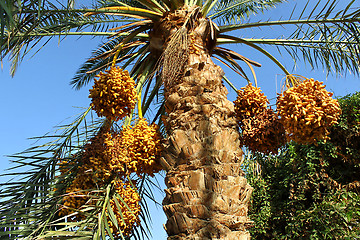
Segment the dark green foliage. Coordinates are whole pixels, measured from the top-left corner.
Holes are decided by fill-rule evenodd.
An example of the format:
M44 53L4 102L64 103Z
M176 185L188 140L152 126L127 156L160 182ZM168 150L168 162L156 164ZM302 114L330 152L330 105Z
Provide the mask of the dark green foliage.
M254 239L360 239L360 233L360 144L360 92L339 100L342 110L342 115L338 124L331 129L330 139L326 142L319 142L315 145L300 145L292 142L277 155L267 156L255 153L249 157L246 162L247 173L249 182L254 188L252 204L250 211L250 217L254 222L254 226L250 230Z

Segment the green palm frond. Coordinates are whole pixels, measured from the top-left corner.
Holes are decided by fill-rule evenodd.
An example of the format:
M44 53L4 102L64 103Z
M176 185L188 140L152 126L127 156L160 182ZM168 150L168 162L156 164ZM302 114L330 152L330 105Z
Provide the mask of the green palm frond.
M2 43L0 49L0 58L2 59L9 55L13 63L11 71L12 76L23 57L37 45L41 44L40 48L44 46L51 38L57 36L76 35L81 36L85 35L100 36L110 36L114 34L108 29L115 26L114 23L118 23L124 21L128 23L135 20L129 18L122 20L118 18L114 19L112 15L127 15L132 17L151 18L157 19L162 14L147 10L143 10L138 8L116 7L93 9L68 9L67 6L59 6L55 5L50 2L44 1L44 7L38 9L33 5L24 5L20 8L15 6L11 16L7 13L9 8L4 4L0 5L0 10L5 13L1 19L0 29L2 29L0 39ZM47 41L40 41L45 38ZM84 32L85 28L87 32Z
M100 3L102 7L119 6L128 6L133 7L140 8L144 7L150 10L154 10L155 11L164 13L165 11L169 9L165 2L164 1L148 0L137 0L133 1L125 0L101 0Z
M1 1L0 4L0 16L4 16L1 19L1 27L0 31L1 35L0 36L4 36L5 31L5 27L12 29L15 24L15 23L12 12L13 10L13 5L11 1ZM3 37L1 37L0 40L0 45L4 44L3 43Z
M143 33L142 37L137 38L139 31L145 31L151 26L146 26L148 27L143 27L139 30L133 30L133 37L130 33L124 32L126 33L117 32L119 33L114 33L115 36L105 43L100 46L92 55L79 69L71 82L71 84L77 89L79 89L90 81L101 71L103 71L111 66L114 57L117 51L121 48L121 50L116 60L116 63L123 64L122 68L125 69L126 66L135 59L137 59L147 48L148 43L142 39L148 35L144 34ZM129 37L130 35L130 39L126 39Z
M259 44L270 45L278 45L283 49L293 58L295 63L297 60L301 60L310 64L313 69L318 68L322 68L326 69L328 73L333 72L339 73L348 70L359 75L359 64L358 57L360 53L359 43L357 39L348 41L342 40L335 40L331 39L321 40L295 39L297 40L289 39L246 39L246 41ZM279 47L279 52L283 52Z
M46 4L47 8L39 10L31 8L27 9L23 7L13 10L12 14L13 21L8 24L5 20L1 19L1 29L2 29L0 37L2 43L0 46L0 58L2 59L9 55L13 63L12 68L12 73L13 75L19 63L26 54L41 42L42 47L47 43L40 40L45 37L52 37L60 35L65 35L72 29L79 31L85 27L92 26L91 32L95 32L98 29L103 28L102 24L106 23L110 25L113 21L109 19L105 19L101 20L93 18L91 19L84 17L82 13L70 10L62 9L58 9L57 6L50 4Z
M225 33L230 31L254 28L273 27L280 26L291 29L290 34L276 39L271 39L263 38L259 39L251 38L238 38L235 41L235 37L226 38L219 37L218 44L229 43L246 43L255 45L276 46L280 54L284 51L288 53L296 63L297 60L302 60L310 64L311 68L324 67L328 73L340 73L349 70L359 75L359 63L358 58L360 51L359 45L360 41L358 37L360 33L360 12L358 8L353 8L354 1L350 2L345 9L336 10L334 7L338 1L333 0L321 8L317 14L314 8L307 18L303 18L303 13L301 13L298 19L260 22L219 26L220 33Z
M64 131L59 135L47 135L38 139L39 145L31 148L21 153L12 156L15 165L8 174L15 176L17 180L2 184L0 196L4 199L0 204L0 215L3 217L0 225L0 236L9 236L9 239L17 239L21 236L25 237L43 231L43 227L54 217L57 202L54 193L54 186L56 185L59 159L66 159L73 158L72 155L78 151L84 140L93 130L97 123L91 124L87 123L86 117L89 112L90 107L72 123L67 125L61 126L59 130ZM82 133L79 129L86 127L86 131ZM44 144L39 142L45 141Z
M252 14L256 14L260 12L263 12L268 9L276 6L276 5L286 1L287 0L219 0L213 7L213 9L208 17L214 20L217 19L218 21L223 23L242 22L248 18Z
M120 233L120 238L114 237L107 222L111 222L116 226L120 224L118 219L112 216L113 212L109 202L111 199L125 203L121 196L112 190L112 183L93 189L85 189L76 193L69 193L74 196L85 196L91 199L78 210L73 208L74 212L64 216L59 215L59 209L64 207L62 203L63 196L68 195L66 191L76 176L76 171L83 148L87 141L97 133L105 121L92 119L90 107L73 122L59 127L56 132L63 131L59 134L54 134L36 138L38 145L18 154L12 156L14 165L9 173L2 176L15 176L17 180L13 180L0 185L0 197L4 200L0 201L0 214L1 218L0 229L0 238L13 239L30 239L34 238L39 239L104 239L108 237L112 239L129 239ZM150 187L154 185L151 179L146 176L140 178L132 175L131 180L138 183L137 187L142 200L141 205L143 211L140 216L142 225L134 230L134 239L145 239L149 234L149 217L146 201L153 199ZM60 174L59 163L63 161L69 162L67 174ZM73 222L68 220L81 213L86 218Z
M128 6L132 7L141 8L143 5L137 1L127 0L100 0L102 1L98 1L98 6L96 6L102 8L106 7L121 6Z

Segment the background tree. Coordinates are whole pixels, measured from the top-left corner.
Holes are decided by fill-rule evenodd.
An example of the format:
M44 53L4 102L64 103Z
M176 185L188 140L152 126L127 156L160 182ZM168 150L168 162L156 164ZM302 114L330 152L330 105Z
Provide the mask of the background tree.
M132 65L131 75L137 82L137 92L143 91L142 111L146 112L159 91L164 90L165 103L160 101L161 105L154 121L165 115L168 141L164 151L163 166L169 170L167 181L169 188L165 208L169 218L167 225L169 235L208 237L246 237L246 206L251 189L245 182L240 169L241 155L231 104L226 99L226 91L221 83L222 71L211 62L210 55L216 55L247 79L246 73L235 60L240 60L249 66L258 64L236 53L218 46L225 43L242 43L263 53L272 60L288 75L287 70L271 55L260 47L259 43L279 46L296 59L303 56L311 65L322 64L329 72L333 67L337 73L349 69L358 74L357 60L358 46L357 34L358 10L352 8L353 1L345 9L335 10L336 1L320 1L309 15L290 16L290 20L247 23L240 22L248 15L276 5L282 1L140 1L132 2L106 1L91 9L74 9L71 1L65 6L54 5L49 2L27 1L20 2L6 1L1 4L2 19L1 24L2 57L11 55L14 70L24 54L43 38L59 35L75 35L112 36L79 71L72 82L75 87L81 87L92 79L96 74L110 66L114 58L124 68ZM76 157L76 153L102 125L102 121L90 126L86 123L84 133L77 134L77 130L86 118L87 112L65 130L58 142L52 143L49 149L36 148L28 151L31 155L19 155L18 164L35 167L34 171L26 173L29 181L9 183L3 196L16 198L4 201L1 215L7 218L4 226L15 239L18 234L30 234L49 237L57 235L69 235L69 231L57 231L77 229L72 236L90 237L93 231L87 231L90 226L97 230L97 238L111 233L106 229L105 218L96 219L98 208L93 211L87 221L61 229L62 223L53 222L58 196L49 197L54 187L53 180L58 173L57 163L63 159L71 161ZM248 39L231 36L224 34L233 30L279 25L296 27L292 35L284 39ZM99 200L104 209L113 192L106 191L109 187L102 189L105 197ZM230 181L237 191L228 191L228 197L224 192L224 186L229 186ZM199 197L190 202L182 197L190 193ZM235 199L235 204L229 207L229 199ZM43 211L49 205L53 207L51 211ZM111 24L119 28L109 31ZM94 27L87 32L83 31L87 27ZM48 155L39 157L39 152ZM230 173L218 170L229 169ZM205 196L213 201L204 201ZM183 164L189 160L190 166ZM218 140L227 139L228 143ZM209 233L215 236L204 236ZM210 216L210 221L204 220Z

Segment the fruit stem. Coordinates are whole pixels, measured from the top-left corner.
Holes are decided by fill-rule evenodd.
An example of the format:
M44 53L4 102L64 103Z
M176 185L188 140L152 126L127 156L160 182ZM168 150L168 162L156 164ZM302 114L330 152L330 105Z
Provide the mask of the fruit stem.
M138 96L138 114L140 119L143 118L142 110L141 103L141 91L139 91Z
M294 74L288 74L290 75L286 75L286 86L287 88L296 86L297 85L304 80L308 79L307 78L300 75Z
M116 52L113 59L112 66L113 67L115 67L116 61L119 55L121 50L122 50L123 46L123 45L122 43Z
M236 93L238 90L231 82L232 81L228 80L226 76L224 74L223 78ZM249 84L249 81L248 82Z

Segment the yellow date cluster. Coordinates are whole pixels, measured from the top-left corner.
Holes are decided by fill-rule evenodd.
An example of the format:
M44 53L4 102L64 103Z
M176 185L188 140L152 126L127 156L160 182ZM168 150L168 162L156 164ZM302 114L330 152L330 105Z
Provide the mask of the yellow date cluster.
M285 143L285 131L276 114L271 108L267 108L268 100L266 96L262 93L260 88L254 87L251 83L239 90L237 98L234 102L235 106L235 112L238 124L242 131L241 139L243 144L253 151L257 151L265 153L271 152L276 153L279 147Z
M160 158L160 154L162 149L161 140L161 136L158 129L158 125L154 124L149 125L145 118L141 118L134 127L125 127L114 142L116 150L114 156L111 161L111 168L116 172L130 173L134 172L140 176L143 173L153 176L157 172L161 170L161 165L156 160Z
M62 204L58 212L59 216L68 216L68 221L78 221L86 218L81 210L90 204L94 205L99 198L99 189L103 189L111 182L115 196L110 200L111 210L107 209L106 214L114 214L118 223L109 220L108 224L114 236L120 237L121 235L128 236L134 227L140 223L139 214L141 210L139 202L140 197L134 185L128 181L131 174L136 173L140 178L144 174L152 175L161 170L161 166L158 162L162 148L162 139L157 124L149 125L146 119L142 117L140 99L135 90L135 83L126 71L114 66L109 70L98 75L89 96L92 100L91 107L95 110L99 117L107 117L105 124L95 136L85 145L81 154L72 162L62 161L59 167L61 175L74 174L75 176L71 183L66 189L66 193L62 199ZM124 126L120 132L113 131L111 127L111 121L117 121L130 114L134 108L137 97L139 102L139 119L134 126ZM114 220L113 215L110 216Z
M338 101L332 98L332 94L325 89L325 85L321 82L306 78L294 86L288 89L278 96L277 101L277 109L282 123L286 129L288 138L302 144L314 143L318 140L327 138L329 127L336 123L338 118L340 117L341 111Z
M194 33L190 33L189 38L190 38L189 53L192 54L198 54L200 53L200 49L197 45L196 47L196 42L195 38Z
M122 198L116 197L116 201L113 199L110 200L110 203L118 224L118 226L114 225L112 221L107 221L114 237L120 237L120 231L123 236L128 236L131 232L134 226L138 226L140 222L139 215L141 211L140 202L140 197L137 189L133 187L131 183L127 181L114 181L114 189Z
M235 106L235 114L240 126L241 126L243 120L248 118L253 117L257 114L263 111L267 108L267 104L269 104L269 102L266 96L262 93L260 88L253 86L250 82L246 87L240 88L242 89L237 92L237 98L234 102Z
M276 113L271 109L265 109L254 116L243 120L242 130L242 134L241 138L244 145L246 145L249 149L253 151L257 151L268 154L269 153L277 153L278 149L286 143L285 130L278 117Z
M100 186L103 186L110 179L111 171L109 167L110 161L109 157L111 152L112 144L112 134L107 131L100 131L95 137L91 139L89 143L85 145L84 152L80 158L78 158L79 163L75 175L74 179L70 185L66 190L66 194L63 199L63 205L59 212L59 216L65 216L81 210L82 206L90 200L90 191L96 189ZM72 172L66 170L65 166L70 166L70 164L63 161L60 165L61 174L69 174ZM72 221L77 221L83 219L83 214L77 214L69 220Z
M160 156L162 147L161 142L161 137L156 124L149 125L145 118L141 118L134 127L126 127L119 133L104 128L85 145L84 150L81 157L77 158L78 162L74 179L70 185L66 190L66 194L63 198L62 205L59 211L59 216L67 216L73 213L78 213L67 219L70 221L78 221L85 218L81 211L85 204L92 204L97 194L95 190L100 189L110 182L114 183L114 189L121 197L124 201L117 200L121 207L113 200L111 201L112 211L116 214L118 225L116 226L109 220L110 227L114 235L125 235L129 234L134 226L139 223L139 212L141 211L139 203L140 197L137 192L126 179L131 173L152 175L161 170L161 165L156 161ZM61 174L68 174L76 170L66 170L75 164L64 161L59 166Z
M276 153L278 148L283 145L288 141L292 140L298 143L305 144L310 144L322 139L328 139L329 128L336 123L340 116L341 110L338 101L332 98L332 94L325 89L325 85L321 82L303 77L296 77L288 74L287 79L291 82L286 85L289 88L278 95L276 104L277 108L277 114L271 109L267 108L268 101L265 95L261 92L260 88L254 87L250 84L238 91L237 99L234 101L235 107L235 112L239 126L242 130L242 134L241 138L244 145L255 151L266 153Z
M89 96L92 100L91 107L95 110L99 117L103 116L111 120L117 121L129 114L135 105L136 99L135 81L130 77L127 70L123 71L120 67L112 67L104 73L102 72L98 75L99 79L95 80L93 88L89 90L90 94Z

